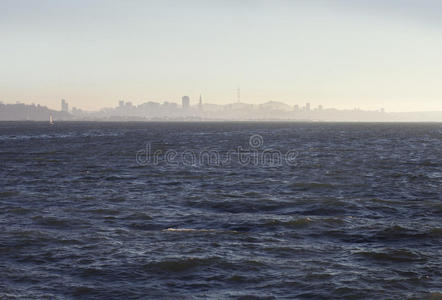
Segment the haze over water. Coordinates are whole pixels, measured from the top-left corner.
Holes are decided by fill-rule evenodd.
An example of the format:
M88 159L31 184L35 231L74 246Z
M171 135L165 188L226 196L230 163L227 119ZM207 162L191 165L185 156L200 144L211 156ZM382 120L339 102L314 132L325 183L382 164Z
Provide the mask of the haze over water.
M441 219L442 149L442 124L296 123L71 123L2 122L0 128L0 295L8 299L74 298L89 299L353 299L437 299L441 297L442 233ZM268 160L255 164L234 155L222 164L201 160L192 161L184 153L200 154L204 151L216 151L223 157L240 146L243 153L272 149L284 154L294 150L294 159L274 166ZM175 157L166 161L164 153L176 153ZM148 144L152 152L142 160ZM155 150L159 161L152 160Z
M242 101L253 104L278 101L291 105L307 103L342 109L359 108L369 110L384 108L390 112L415 111L442 111L442 92L439 81L442 76L441 3L436 0L411 1L407 0L343 0L207 1L199 0L179 1L167 0L163 1L49 0L32 1L20 0L1 0L0 5L0 36L2 43L0 82L0 101L7 103L24 102L28 104L39 103L53 109L58 108L60 99L67 99L74 107L90 110L113 106L120 100L131 101L136 105L150 101L178 102L184 94L196 99L203 93L206 103L227 104L236 101L236 89L240 86Z

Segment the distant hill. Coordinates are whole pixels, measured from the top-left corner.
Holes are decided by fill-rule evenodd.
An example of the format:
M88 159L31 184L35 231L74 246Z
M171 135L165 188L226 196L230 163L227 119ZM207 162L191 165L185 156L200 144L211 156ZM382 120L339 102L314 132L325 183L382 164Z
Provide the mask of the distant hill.
M292 111L293 109L294 108L282 102L273 101L269 101L260 105L260 108L269 110L288 111Z

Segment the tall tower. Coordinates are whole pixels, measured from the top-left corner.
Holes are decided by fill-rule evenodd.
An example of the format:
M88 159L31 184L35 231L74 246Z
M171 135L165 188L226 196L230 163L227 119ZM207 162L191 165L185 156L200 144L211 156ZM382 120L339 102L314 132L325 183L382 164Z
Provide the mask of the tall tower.
M237 102L240 103L240 88L238 85L237 92Z
M67 103L65 99L61 99L61 111L64 112L68 112L69 110L68 101Z
M190 98L187 96L183 96L182 99L182 108L185 109L189 108L190 104Z
M199 109L202 109L202 96L200 93L199 102Z

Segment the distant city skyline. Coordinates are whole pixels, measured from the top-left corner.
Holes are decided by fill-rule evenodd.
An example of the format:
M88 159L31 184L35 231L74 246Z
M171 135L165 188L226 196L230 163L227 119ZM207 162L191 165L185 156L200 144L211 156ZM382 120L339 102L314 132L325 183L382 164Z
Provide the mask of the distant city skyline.
M120 98L138 105L148 101L166 101L180 103L182 95L189 95L192 104L197 103L199 95L203 95L206 102L223 105L237 102L239 87L241 101L255 104L270 101L279 101L292 105L308 102L341 109L377 109L383 107L388 111L442 111L442 55L442 20L442 2L433 0L412 1L408 0L364 1L360 0L262 1L235 1L213 0L166 1L44 0L36 1L14 0L1 0L0 5L0 36L2 43L0 58L0 101L7 103L40 103L54 109L58 109L60 99L64 98L73 106L88 110L97 110L102 107L113 107Z
M119 99L116 103L110 103L110 105L105 106L94 109L89 109L76 105L65 99L58 99L58 105L46 105L45 102L31 101L3 101L0 98L0 103L7 104L13 104L40 105L48 107L50 109L57 111L72 112L72 110L81 110L87 112L95 112L109 108L115 108L129 103L130 105L137 106L142 105L146 103L171 104L179 106L181 109L183 106L190 107L199 107L203 105L201 94L197 97L193 98L188 96L183 96L175 101L171 100L157 100L153 99L142 101L143 100L133 101L123 99ZM312 102L308 99L303 102L297 102L293 104L284 101L280 101L272 99L266 101L255 103L257 102L241 101L242 103L259 106L264 103L268 103L272 102L279 103L283 103L290 107L295 111L307 108L307 111L315 109L327 109L350 110L382 111L397 112L441 112L442 108L438 110L388 110L384 107L367 106L367 107L356 106L350 107L326 106L321 103ZM226 106L237 103L239 102L234 100L227 102L220 103L212 102L207 102L205 99L204 104L220 106ZM184 100L187 104L183 104ZM186 97L187 100L182 99Z
M49 119L51 124L55 121L283 121L324 122L442 122L442 111L436 112L412 112L406 113L388 112L383 108L372 110L365 110L358 108L343 110L330 107L325 107L321 104L313 105L308 101L303 105L296 105L292 106L282 102L273 101L257 104L244 103L239 101L224 105L219 105L203 102L201 94L197 104L191 105L189 96L183 96L181 104L165 101L161 103L151 101L136 105L129 101L119 100L116 106L104 108L96 111L86 111L75 107L69 108L69 102L64 99L60 100L60 107L57 111L49 109L45 106L38 104L27 105L22 103L10 104L0 103L0 121L45 121Z
M180 108L185 109L196 107L200 108L204 105L226 106L238 104L243 104L259 106L266 103L280 103L285 105L294 111L299 111L303 110L308 112L309 111L317 109L321 110L325 108L327 109L350 110L385 111L385 107L379 107L370 109L362 108L358 106L345 108L333 107L334 106L325 107L320 103L312 103L308 101L303 103L299 103L292 105L283 101L269 100L264 102L258 103L237 100L221 104L203 101L202 94L199 94L198 98L192 100L192 98L186 95L182 96L179 101L168 101L148 100L137 103L133 101L128 101L120 98L115 104L93 110L89 110L73 105L66 99L60 99L59 102L58 107L53 107L42 104L44 103L33 102L29 103L24 101L7 102L0 99L0 103L7 104L41 105L56 111L69 112L80 110L87 112L96 112L105 109L132 106L134 107L141 106L147 103L156 103L160 105L173 105Z
M133 105L134 107L147 103L152 102L160 104L173 104L181 107L195 107L203 105L202 94L198 94L198 96L192 97L186 95L178 98L180 99L164 100L155 99L141 100L119 99L108 105L93 109L89 109L76 105L68 100L64 99L57 99L58 103L54 105L49 105L45 104L45 101L24 101L20 100L12 101L4 101L0 98L0 103L7 104L13 104L40 105L45 106L52 110L68 112L74 109L90 112L94 112L109 108L113 108L127 104ZM317 108L322 109L355 110L377 111L378 110L393 112L441 112L442 108L433 110L389 110L384 107L378 107L371 105L363 106L343 107L330 105L326 106L321 103L315 103L308 99L293 103L271 99L259 102L243 100L240 102L236 99L230 101L216 102L211 102L204 99L204 104L223 106L229 105L237 103L242 103L254 105L260 105L264 103L275 102L283 103L295 110L305 108L308 110Z

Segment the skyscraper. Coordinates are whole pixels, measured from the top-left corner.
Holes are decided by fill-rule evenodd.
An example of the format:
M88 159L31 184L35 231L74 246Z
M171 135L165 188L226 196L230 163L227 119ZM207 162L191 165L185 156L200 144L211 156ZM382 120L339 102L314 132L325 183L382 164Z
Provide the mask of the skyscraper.
M200 93L199 101L199 105L198 106L201 111L202 108L202 97Z
M306 112L310 112L311 108L310 107L310 103L306 103L305 110L306 108Z
M183 96L182 99L182 108L185 109L189 108L190 104L190 98L187 96Z
M67 101L66 103L65 99L62 99L61 102L61 111L66 112L70 111L69 110L69 107Z

